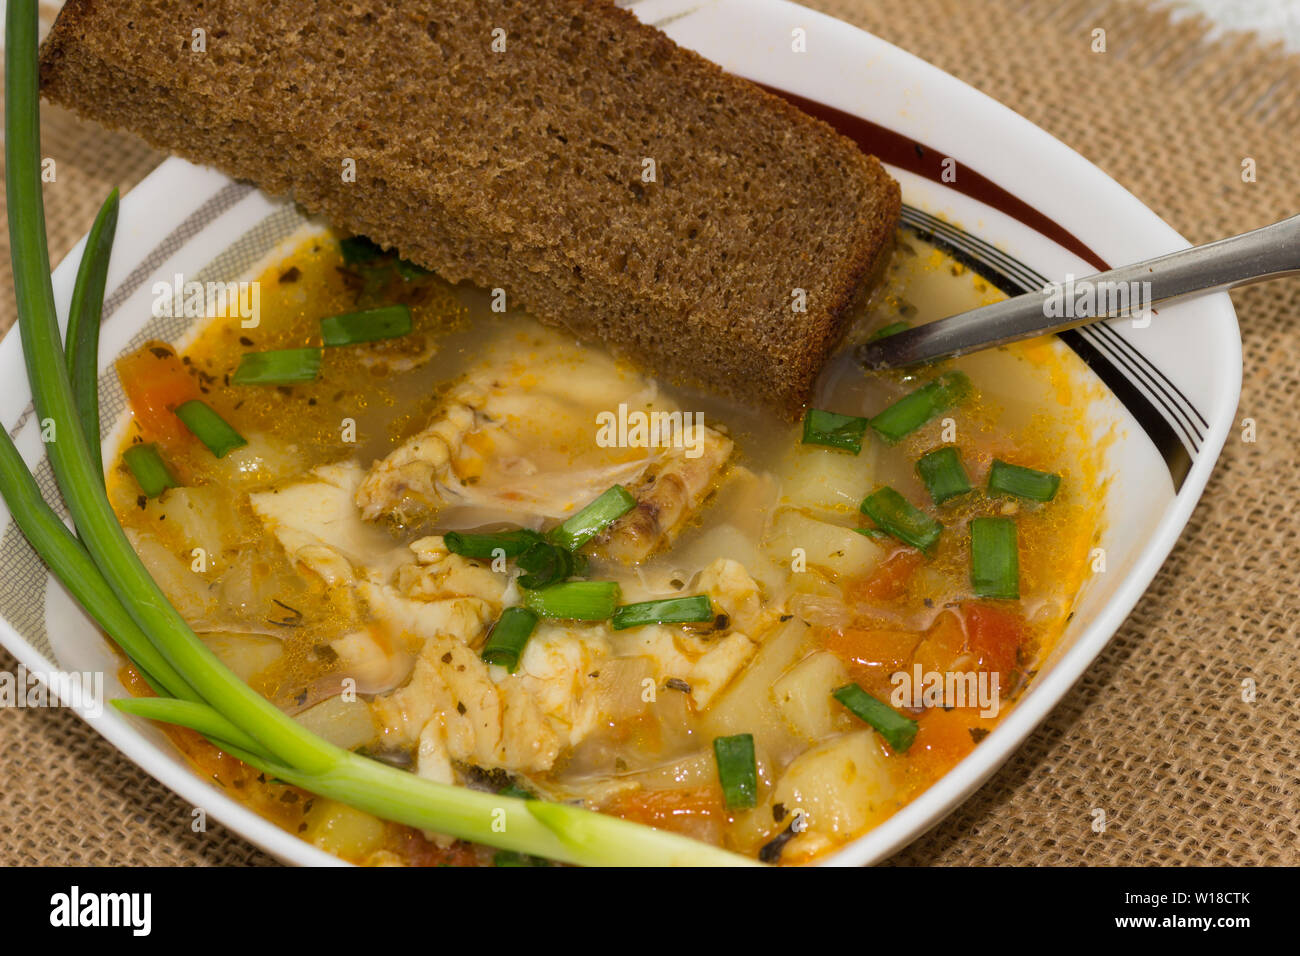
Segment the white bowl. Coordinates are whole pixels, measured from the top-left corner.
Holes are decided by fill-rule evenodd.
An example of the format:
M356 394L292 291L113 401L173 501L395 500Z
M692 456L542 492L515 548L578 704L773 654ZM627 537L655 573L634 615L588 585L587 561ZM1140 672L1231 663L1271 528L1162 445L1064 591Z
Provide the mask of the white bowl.
M641 18L733 72L800 98L869 145L902 183L906 225L943 244L1009 293L1186 247L1186 241L1095 166L1023 118L933 67L862 31L782 0L646 0L633 8ZM1109 432L1103 537L1107 571L1089 578L1068 631L1025 695L987 738L953 770L885 823L844 847L826 862L844 865L876 862L928 829L987 779L1051 710L1103 648L1155 576L1193 511L1232 423L1240 388L1241 349L1235 315L1226 294L1164 307L1147 329L1121 321L1070 333L1057 345L1082 354L1103 386L1087 411L1099 437ZM152 286L179 273L198 281L243 279L311 224L294 208L214 171L170 158L124 198L109 275L101 353L101 400L107 422L117 421L105 444L115 444L125 405L111 364L148 336L183 343L191 332L187 320L151 320ZM0 542L0 640L31 672L104 672L106 697L125 695L116 678L117 660L93 624L47 574L4 513L7 528ZM282 860L312 865L339 862L258 816L194 773L156 727L108 708L96 716L81 708L97 730L149 774L219 821ZM12 332L0 344L0 417L47 490L54 489L31 406L18 336ZM53 273L60 313L66 313L81 243ZM807 52L794 50L799 29Z

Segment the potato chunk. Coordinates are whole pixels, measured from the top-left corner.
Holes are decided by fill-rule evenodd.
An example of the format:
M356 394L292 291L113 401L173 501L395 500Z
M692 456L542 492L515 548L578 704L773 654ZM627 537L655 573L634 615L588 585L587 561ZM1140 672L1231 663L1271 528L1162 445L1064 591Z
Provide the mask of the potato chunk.
M791 763L778 783L773 798L791 813L802 812L806 828L786 851L800 854L821 851L860 832L879 818L883 811L891 807L896 788L888 764L888 757L872 731L864 730L837 737L807 751Z
M873 569L885 558L886 550L872 540L852 529L812 518L790 508L778 512L763 544L772 559L794 570L801 570L795 562L826 570L837 577L861 575Z
M843 663L835 655L825 651L818 651L807 657L776 681L772 688L772 694L784 719L795 732L813 741L821 739L836 731L840 715L832 695L833 690L848 683L848 673Z

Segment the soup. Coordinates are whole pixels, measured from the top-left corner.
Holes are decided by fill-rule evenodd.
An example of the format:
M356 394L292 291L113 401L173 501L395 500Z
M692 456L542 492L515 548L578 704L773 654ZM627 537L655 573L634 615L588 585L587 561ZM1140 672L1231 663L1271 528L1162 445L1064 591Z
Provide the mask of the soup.
M324 738L439 782L584 806L786 865L814 861L887 819L971 752L1024 691L1067 623L1099 529L1098 451L1089 440L1081 366L1049 342L1026 343L916 371L867 376L845 356L826 368L806 420L796 424L652 377L603 350L502 307L501 296L450 285L362 241L317 234L260 275L261 309L257 327L212 317L182 351L152 341L117 364L133 415L107 477L112 503L145 565L209 647L256 690ZM187 730L169 730L191 760L270 819L343 858L364 864L544 863L388 822L264 777ZM999 294L940 251L903 232L887 278L854 321L850 343L999 298Z

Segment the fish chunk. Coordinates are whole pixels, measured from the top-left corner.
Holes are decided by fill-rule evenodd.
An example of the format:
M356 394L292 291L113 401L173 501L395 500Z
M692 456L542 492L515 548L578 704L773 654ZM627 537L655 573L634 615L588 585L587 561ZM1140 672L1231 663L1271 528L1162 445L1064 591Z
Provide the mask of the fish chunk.
M708 594L714 609L727 617L731 627L752 635L760 635L771 623L780 610L769 608L765 609L760 586L740 562L729 558L717 558L701 572L694 590Z
M445 775L444 761L466 763L477 767L527 773L548 771L566 748L572 747L592 731L599 721L597 695L590 691L594 680L591 676L608 653L607 644L597 627L578 631L544 624L530 641L515 675L484 663L474 650L452 637L435 637L426 642L407 685L372 701L372 712L389 747L417 747L417 763L425 762L432 779Z
M356 496L365 519L387 518L408 526L436 518L440 528L475 528L498 522L537 528L549 521L562 520L612 485L638 482L659 452L645 443L612 442L598 423L614 409L626 407L641 413L671 413L674 406L660 398L656 384L600 352L583 348L564 335L548 332L524 335L506 335L488 345L484 356L451 390L430 425L372 465Z
M407 598L428 601L449 597L468 596L478 597L492 604L495 612L501 611L508 582L507 574L493 571L487 562L470 559L450 553L446 547L442 536L428 536L415 541L409 546L417 560L399 567L396 578L398 590Z
M446 503L445 486L453 477L452 462L467 434L474 429L478 420L477 406L482 404L484 397L477 389L462 388L429 426L372 467L356 490L355 503L367 521L385 515L404 523L437 510Z
M355 491L365 473L357 462L347 461L315 468L300 480L265 491L249 494L249 500L253 510L284 548L290 558L301 563L330 583L347 583L357 567L373 580L385 580L410 554L382 530L363 521L353 502Z
M353 499L364 473L359 463L348 462L316 468L298 481L249 496L254 511L294 561L332 586L363 599L375 622L334 642L340 658L340 672L355 678L362 693L383 692L401 684L410 672L422 642L434 637L454 639L463 644L478 642L502 608L509 579L476 562L447 552L440 537L423 538L408 548L395 543L384 531L362 520Z
M685 526L690 517L715 487L733 451L734 443L722 433L706 425L698 424L689 427L703 430L703 435L692 434L678 447L667 449L646 471L639 481L629 489L637 500L636 506L613 524L596 542L595 552L625 564L635 564L670 544ZM688 453L697 442L701 454L692 458Z

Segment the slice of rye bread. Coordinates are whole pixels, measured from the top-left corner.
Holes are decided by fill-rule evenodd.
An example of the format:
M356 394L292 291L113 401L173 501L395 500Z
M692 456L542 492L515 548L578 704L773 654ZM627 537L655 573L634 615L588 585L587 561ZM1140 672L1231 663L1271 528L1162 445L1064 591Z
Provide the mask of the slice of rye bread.
M108 126L133 131L151 144L249 180L455 281L506 289L510 302L670 378L701 384L792 417L799 415L821 366L842 333L848 313L887 259L900 208L899 188L878 162L825 124L691 52L604 0L358 0L336 4L291 0L266 5L250 0L68 0L40 53L44 96ZM355 162L355 181L345 181L347 160Z

